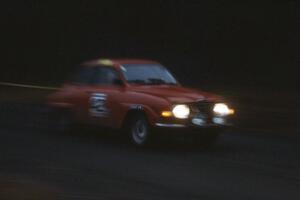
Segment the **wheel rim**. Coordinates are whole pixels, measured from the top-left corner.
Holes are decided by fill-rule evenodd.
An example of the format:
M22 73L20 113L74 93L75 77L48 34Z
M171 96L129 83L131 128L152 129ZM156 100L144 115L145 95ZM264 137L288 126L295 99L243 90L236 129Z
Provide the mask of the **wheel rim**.
M132 128L132 137L135 143L139 145L143 144L146 141L148 133L147 127L145 123L141 120L140 120L136 122Z

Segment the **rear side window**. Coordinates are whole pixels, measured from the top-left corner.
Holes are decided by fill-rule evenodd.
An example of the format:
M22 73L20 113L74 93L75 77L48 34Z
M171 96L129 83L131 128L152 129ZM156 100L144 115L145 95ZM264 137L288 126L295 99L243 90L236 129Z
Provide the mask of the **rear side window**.
M93 84L96 85L116 85L116 84L120 79L118 74L114 69L107 67L96 67L95 71L95 75L93 79Z
M92 82L94 74L95 69L93 68L85 67L80 69L76 72L75 72L71 78L71 82L75 84L86 85L86 84L90 84Z

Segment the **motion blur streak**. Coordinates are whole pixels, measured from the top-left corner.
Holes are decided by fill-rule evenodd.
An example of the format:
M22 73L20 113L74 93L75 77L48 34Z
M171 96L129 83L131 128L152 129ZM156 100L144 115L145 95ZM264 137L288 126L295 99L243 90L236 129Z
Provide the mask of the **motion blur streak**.
M6 82L0 82L0 85L5 86L19 87L24 88L38 89L49 90L56 90L59 88L53 87L40 86L34 85L21 84Z

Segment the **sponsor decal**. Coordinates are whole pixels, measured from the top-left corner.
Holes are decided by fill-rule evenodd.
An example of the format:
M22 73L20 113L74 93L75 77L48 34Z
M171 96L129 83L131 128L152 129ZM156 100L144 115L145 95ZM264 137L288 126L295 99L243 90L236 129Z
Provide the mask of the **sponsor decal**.
M93 93L91 96L89 101L90 105L89 111L91 116L98 117L106 117L108 114L109 113L107 108L106 105L107 99L107 95L102 93Z

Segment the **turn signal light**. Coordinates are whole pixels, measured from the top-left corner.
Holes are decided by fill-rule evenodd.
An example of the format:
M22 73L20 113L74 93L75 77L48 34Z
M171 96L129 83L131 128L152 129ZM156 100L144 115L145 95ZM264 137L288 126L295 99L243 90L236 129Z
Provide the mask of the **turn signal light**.
M170 111L162 111L161 114L162 117L171 117L172 116L172 112Z

